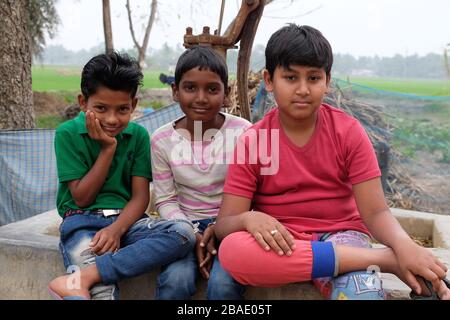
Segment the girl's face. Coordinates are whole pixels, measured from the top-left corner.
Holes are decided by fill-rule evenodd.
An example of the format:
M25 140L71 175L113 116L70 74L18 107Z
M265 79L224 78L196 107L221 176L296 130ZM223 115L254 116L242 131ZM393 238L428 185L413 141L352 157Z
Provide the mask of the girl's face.
M227 90L218 74L207 69L200 70L200 67L196 67L184 73L178 87L174 84L172 86L173 96L174 100L178 102L188 121L198 121L207 122L214 121L219 112L224 105L228 103Z

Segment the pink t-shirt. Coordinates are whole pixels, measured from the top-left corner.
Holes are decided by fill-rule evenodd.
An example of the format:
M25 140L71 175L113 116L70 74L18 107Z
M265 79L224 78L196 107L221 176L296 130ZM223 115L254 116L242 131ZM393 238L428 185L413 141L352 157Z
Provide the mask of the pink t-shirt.
M260 121L247 130L240 138L235 150L234 161L229 167L223 192L252 199L252 209L266 213L276 218L293 233L331 232L348 229L369 233L359 214L353 194L352 185L356 184L381 176L373 147L364 129L358 121L339 109L323 104L319 109L315 131L305 146L299 147L290 140L280 126L278 107L272 110Z

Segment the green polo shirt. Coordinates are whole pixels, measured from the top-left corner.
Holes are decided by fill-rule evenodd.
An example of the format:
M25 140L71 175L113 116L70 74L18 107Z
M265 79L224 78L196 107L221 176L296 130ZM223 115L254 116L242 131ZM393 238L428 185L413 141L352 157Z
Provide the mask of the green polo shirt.
M93 166L100 152L100 144L89 137L85 123L85 112L80 112L79 116L60 125L56 130L54 144L56 156L59 185L57 196L57 210L62 217L68 209L82 209L86 210L97 209L123 209L131 198L131 176L139 176L151 179L150 147L149 134L145 128L131 121L125 130L116 136L117 146L106 180L93 203L89 207L81 208L75 204L68 186L69 181L83 178Z

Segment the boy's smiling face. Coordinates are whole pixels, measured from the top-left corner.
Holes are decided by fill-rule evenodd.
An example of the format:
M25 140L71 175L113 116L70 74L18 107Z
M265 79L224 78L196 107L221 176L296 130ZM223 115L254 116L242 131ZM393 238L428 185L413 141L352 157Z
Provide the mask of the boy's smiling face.
M87 101L83 95L79 95L78 98L81 110L85 112L88 111L92 111L97 119L99 119L101 127L106 134L111 137L115 137L127 127L131 117L131 115L135 108L137 103L137 98L131 98L130 93L123 91L117 91L104 87L99 87L95 94L92 94Z
M178 102L187 119L191 121L200 121L207 122L213 120L227 101L226 93L223 82L218 74L208 69L201 69L198 66L184 73L177 88L174 83L172 86L174 100Z
M304 120L311 119L322 103L323 99L329 88L329 83L330 79L323 68L300 65L292 65L287 68L280 66L276 67L272 79L266 69L264 72L264 79L267 91L272 92L279 108L282 113L292 119L299 120Z

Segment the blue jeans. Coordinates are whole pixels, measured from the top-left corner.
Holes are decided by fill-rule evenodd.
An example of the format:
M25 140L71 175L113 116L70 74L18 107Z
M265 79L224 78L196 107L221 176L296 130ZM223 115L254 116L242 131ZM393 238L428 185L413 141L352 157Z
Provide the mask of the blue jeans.
M160 275L158 276L156 294L155 299L166 300L172 299L183 300L189 300L196 291L196 283L199 277L198 263L195 251L191 250L185 257L162 267ZM233 279L221 266L217 256L216 255L211 269L207 289L207 300L242 300L244 295L245 287ZM204 232L210 222L215 221L212 219L193 221L193 223L199 222L199 231Z
M95 263L103 282L96 285L90 289L92 299L119 299L119 294L117 283L122 279L137 276L183 257L192 250L196 241L192 226L186 222L177 220L171 221L149 218L145 216L133 224L127 232L122 236L120 249L114 253L106 253L100 256L95 255L90 251L89 243L98 231L110 225L117 220L117 216L105 217L99 214L94 214L90 211L86 211L82 214L76 214L65 218L60 226L60 247L65 267L69 273Z

